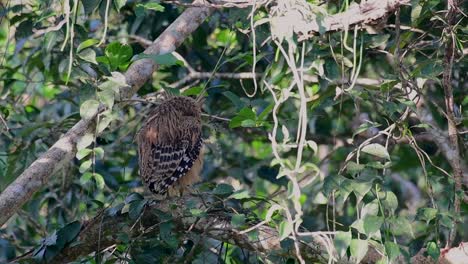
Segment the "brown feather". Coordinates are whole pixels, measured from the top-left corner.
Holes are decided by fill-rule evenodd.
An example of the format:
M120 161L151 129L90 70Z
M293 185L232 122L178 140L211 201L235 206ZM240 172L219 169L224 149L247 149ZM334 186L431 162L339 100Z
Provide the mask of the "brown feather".
M203 154L202 155L201 124L201 110L196 101L188 97L176 96L166 100L152 109L146 121L137 135L137 141L139 149L139 157L140 175L150 190L156 194L165 194L169 189L169 195L178 190L181 194L187 186L191 185L199 180L199 174L201 170Z

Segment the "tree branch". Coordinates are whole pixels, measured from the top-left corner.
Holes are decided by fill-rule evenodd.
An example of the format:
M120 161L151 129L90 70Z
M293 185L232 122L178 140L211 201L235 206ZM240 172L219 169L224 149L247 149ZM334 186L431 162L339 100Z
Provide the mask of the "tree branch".
M171 221L175 227L175 232L185 235L190 232L233 244L244 249L255 252L263 256L272 255L294 257L290 253L281 249L279 235L275 228L265 225L260 226L257 230L259 235L256 240L249 239L249 233L241 234L239 230L231 224L231 216L236 212L223 206L223 201L218 198L207 195L197 195L170 199L159 202L147 207L136 221L129 218L128 213L119 214L111 216L104 212L84 223L76 240L58 253L50 263L66 263L77 260L79 258L93 253L97 253L101 250L120 243L118 233L127 233L131 239L138 239L147 236L156 236L159 232L159 225L164 221ZM304 245L305 256L310 260L324 259L317 250L320 246L313 241L312 247ZM198 217L192 216L186 206L189 203L206 212L206 216ZM157 211L166 213L171 215L170 220L165 217L162 221L158 216ZM32 252L20 258L26 260L32 257ZM136 225L139 228L131 228Z
M88 132L94 131L95 118L91 119L81 120L74 126L46 152L34 162L0 194L0 227L24 204L30 199L32 195L46 184L52 175L60 169L75 156L76 150L76 144L80 138ZM186 10L143 52L146 54L162 54L174 51L211 13L212 9L204 7L194 7ZM130 66L125 74L126 81L129 86L121 89L121 99L129 99L152 75L157 66L151 59L143 59L135 62Z
M363 25L373 23L387 16L396 10L399 6L409 4L411 0L371 0L367 1L363 1L359 4L353 4L344 12L324 17L323 20L310 21L305 27L298 27L294 30L301 36L298 40L305 40L311 38L316 34L325 32L346 30L353 25Z
M229 8L233 7L240 8L245 8L250 7L255 4L258 5L262 5L269 1L263 0L256 0L258 1L251 0L216 0L194 1L190 2L182 0L162 0L161 2L165 3L178 5L183 6L195 6L200 7L223 8Z
M455 55L455 43L454 38L456 37L453 29L456 23L457 14L459 11L459 0L448 0L448 11L446 16L447 22L447 27L445 28L447 35L445 46L444 67L443 78L442 85L444 89L446 111L446 115L448 126L448 137L453 154L450 158L452 159L450 163L453 170L455 183L454 204L454 210L456 214L460 214L460 196L462 192L462 187L463 171L461 163L460 152L458 140L458 131L456 124L454 110L455 104L453 96L453 91L451 82L452 80L452 72ZM455 225L451 231L448 243L449 247L454 240L457 231L456 224L459 221L455 221Z

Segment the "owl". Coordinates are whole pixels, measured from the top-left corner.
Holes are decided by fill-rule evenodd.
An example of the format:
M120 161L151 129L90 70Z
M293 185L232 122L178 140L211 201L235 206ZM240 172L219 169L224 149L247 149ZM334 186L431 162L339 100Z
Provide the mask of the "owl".
M144 183L153 194L165 196L166 195L173 196L177 194L181 195L189 189L191 185L200 180L199 174L203 164L203 141L201 135L201 103L189 97L181 96L171 96L153 108L150 112L142 127L137 135L137 141L139 152L139 165L140 175Z

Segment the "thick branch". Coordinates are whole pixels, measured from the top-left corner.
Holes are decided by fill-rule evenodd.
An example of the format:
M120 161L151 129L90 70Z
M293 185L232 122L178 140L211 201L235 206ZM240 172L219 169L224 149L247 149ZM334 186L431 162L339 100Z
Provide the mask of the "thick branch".
M30 199L32 195L48 182L51 176L74 157L76 152L76 142L87 132L93 131L93 126L95 119L89 120L81 120L73 127L45 153L35 161L13 182L0 194L0 227L24 204ZM203 7L194 7L188 9L175 20L145 51L146 54L161 54L171 52L175 50L205 19L213 11L209 8ZM129 99L152 75L157 66L151 59L144 59L135 62L129 68L125 74L126 80L129 87L121 90L121 99Z
M409 4L411 0L370 0L368 1L363 1L359 4L353 4L344 12L329 16L327 16L321 21L318 20L314 21L310 21L304 29L302 27L295 32L303 36L299 39L304 40L312 37L319 32L325 32L346 30L353 25L363 25L372 23L385 17L396 10L399 6Z

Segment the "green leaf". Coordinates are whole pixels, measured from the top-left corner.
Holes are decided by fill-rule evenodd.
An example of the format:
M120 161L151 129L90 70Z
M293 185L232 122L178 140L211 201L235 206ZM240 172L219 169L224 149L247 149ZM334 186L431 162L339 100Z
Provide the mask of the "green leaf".
M109 216L115 216L121 213L121 211L125 204L121 203L118 204L118 205L111 207L106 210Z
M351 60L344 56L338 53L336 53L335 56L336 60L339 66L340 64L341 66L342 62L345 67L352 68L353 66L353 62Z
M23 21L17 26L16 27L15 34L15 38L17 41L23 38L29 37L34 32L32 32L34 24L32 20L28 19L24 21Z
M104 156L104 150L100 147L95 148L93 149L94 153L95 154L97 159L102 159Z
M99 85L98 88L102 90L113 90L116 94L114 95L118 95L120 88L124 87L128 87L125 76L122 73L118 72L111 72L112 76L106 76L104 77L108 80Z
M192 87L182 92L182 95L187 96L198 95L202 92L203 88L204 87L199 86L196 86Z
M372 189L373 183L370 181L356 180L352 180L351 183L351 187L358 200L358 202L360 202L368 192Z
M273 102L272 104L270 104L265 108L263 110L259 115L257 119L260 120L265 120L271 112L274 106Z
M369 46L371 48L376 48L382 45L386 46L388 41L390 37L390 35L388 34L378 34L380 35L375 35L371 37L371 42Z
M316 142L312 140L307 140L306 143L309 148L311 148L315 155L316 154L318 153L318 146Z
M245 224L245 220L246 218L244 214L234 214L231 219L231 223L234 228L240 228Z
M101 1L102 0L81 0L83 1L79 1L82 3L86 14L89 14L95 10L98 5Z
M77 49L77 53L78 53L82 50L83 50L96 44L99 43L99 40L95 39L88 39L80 43Z
M92 161L91 160L87 160L85 161L81 164L79 168L79 172L82 173L86 172L91 166L92 165Z
M112 42L107 46L105 50L105 54L109 61L112 70L114 70L118 68L118 67L122 67L126 66L132 57L133 53L132 47L126 44L122 45L121 43L117 42Z
M364 218L369 215L371 215L375 216L378 214L379 210L379 203L378 199L374 199L374 200L370 202L365 204L361 210L361 217Z
M241 126L242 126L242 122L245 120L256 120L256 116L254 111L250 108L246 107L246 108L241 109L239 113L233 118L231 120L228 127L233 128Z
M90 49L86 49L77 54L80 58L86 61L97 65L99 63L96 60L96 52L94 50Z
M160 225L160 237L170 248L175 249L178 247L179 241L173 232L172 232L174 225L172 222L165 222Z
M379 192L379 198L380 198L382 203L385 208L386 209L392 211L390 212L394 212L398 207L398 200L396 196L393 192L389 191L385 192Z
M350 245L352 237L351 233L349 230L348 232L338 231L334 239L334 244L337 252L340 257L344 257L346 254L347 250Z
M339 186L339 195L342 197L343 201L347 200L348 197L351 192L353 192L353 181L349 179L346 178L345 177Z
M132 193L128 195L125 199L125 203L128 204L134 201L136 201L143 200L144 198L141 194L137 193Z
M80 150L79 150L76 155L76 158L79 160L83 159L85 157L91 153L93 151L90 149L85 148Z
M366 254L368 250L368 240L352 239L350 244L350 248L351 256L352 256L355 263L360 263L360 262L364 257Z
M241 123L241 126L244 127L254 127L256 126L256 122L254 120L248 119L247 120L243 120Z
M371 215L369 215L364 218L364 230L366 235L369 236L380 230L381 225L382 225L384 220L383 217Z
M58 237L56 246L57 245L60 249L62 248L67 244L71 242L76 238L79 233L81 229L81 224L77 220L66 225L57 232L57 237Z
M231 185L222 183L220 184L218 184L213 191L213 194L223 196L227 196L231 195L234 191L234 189Z
M55 245L57 242L57 233L55 230L52 234L44 239L43 244L49 246Z
M356 162L350 161L346 166L346 171L352 176L354 176L362 171L365 167L365 165L361 164L357 164Z
M280 241L288 237L292 233L293 229L293 223L286 220L285 220L280 223L279 227Z
M206 212L203 210L196 208L192 209L190 209L190 214L191 212L192 216L197 217L201 217L206 216Z
M84 119L89 119L95 116L98 111L99 103L98 101L92 99L84 102L80 107L80 116Z
M101 118L99 118L99 122L97 128L97 132L100 133L106 129L115 118L109 111L108 113L101 116Z
M165 10L164 6L160 5L159 3L153 2L148 2L150 3L138 4L137 3L136 7L143 8L149 10L151 10L159 12L163 12Z
M434 208L419 208L417 214L418 219L426 221L426 225L427 224L432 220L435 219L438 213L438 210Z
M150 59L154 62L159 65L172 66L177 64L183 66L183 62L179 61L173 54L169 53L160 55L152 54L148 54L140 53L131 60L134 61L144 59Z
M439 259L440 253L440 249L437 244L436 242L428 242L426 247L428 255L433 259L436 261Z
M100 101L110 109L113 107L115 98L115 93L113 90L109 89L101 91L100 90L97 94L97 96L99 100Z
M415 237L412 226L411 224L407 218L402 216L397 216L399 217L391 217L387 219L388 224L389 222L390 228L391 233L396 236L403 235L409 235L413 238Z
M333 191L338 189L345 178L343 176L336 174L333 175L333 174L326 177L325 177L323 185L322 190L325 196L329 196Z
M352 137L353 138L357 135L365 131L366 131L371 128L375 128L381 126L380 124L376 123L368 122L364 122L366 123L361 124L353 134Z
M386 148L383 146L377 143L373 143L368 145L367 145L362 148L361 151L368 154L382 158L390 159L390 156Z
M391 264L400 254L400 250L398 245L392 242L388 241L386 241L385 244L385 248L387 255L389 257Z
M86 183L90 181L90 180L93 176L94 175L90 172L87 172L83 174L80 178L80 184L84 186Z
M115 9L118 11L126 4L127 0L114 0Z
M97 187L99 188L97 189L103 189L105 185L105 183L104 179L102 175L97 173L94 173L93 176L94 180L95 179Z
M130 220L131 219L134 220L138 218L142 212L145 206L147 201L145 200L136 200L138 201L133 201L130 203L129 204L129 211L128 211Z
M240 200L242 199L246 199L252 197L249 195L249 191L245 190L240 190L238 191L237 191L230 195L229 198Z
M420 1L416 1L412 0L411 7L412 5L411 15L411 19L412 25L416 25L418 23L416 23L418 19L420 16L422 9L422 4L421 6Z
M350 227L355 229L360 233L364 234L366 233L364 229L364 224L363 219L358 219L356 220L352 223Z

